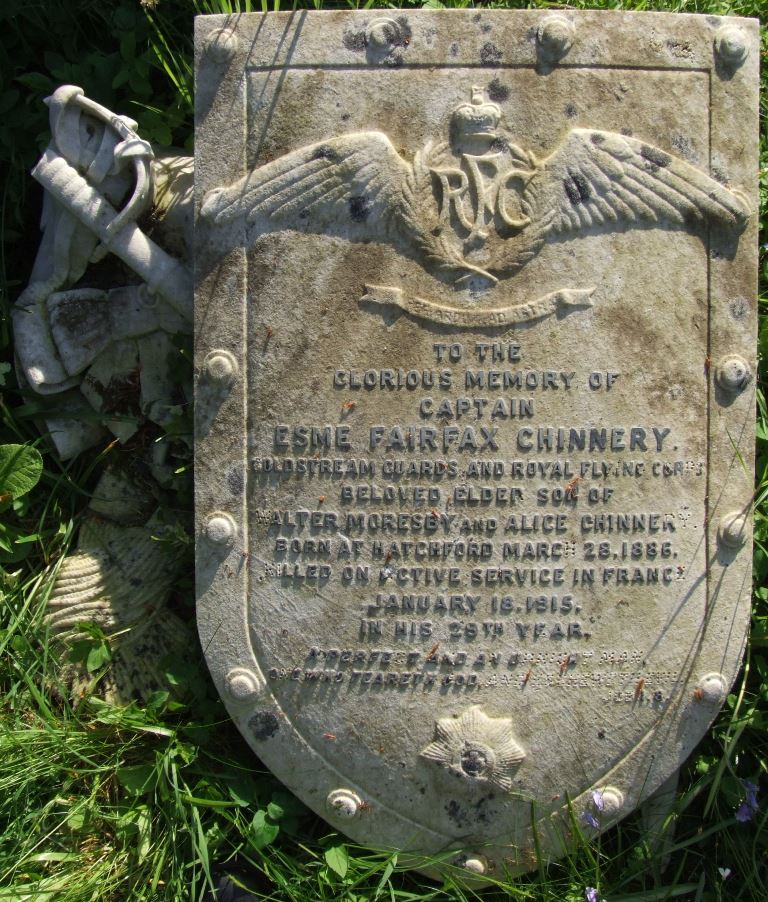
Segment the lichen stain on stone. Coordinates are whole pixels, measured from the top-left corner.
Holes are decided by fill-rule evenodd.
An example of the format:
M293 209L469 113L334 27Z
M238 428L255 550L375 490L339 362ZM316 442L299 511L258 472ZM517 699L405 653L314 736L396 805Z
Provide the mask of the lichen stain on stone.
M642 315L636 310L626 310L618 304L612 312L609 323L605 324L607 328L606 342L626 353L632 353L638 346L655 349L663 347L665 343L659 331L654 326L654 320L646 315Z
M566 193L571 204L575 206L586 202L590 197L590 192L589 187L585 179L575 172L571 177L563 181L563 186Z
M456 825L462 828L466 828L480 824L486 825L491 822L490 814L488 810L488 804L494 797L492 793L479 799L476 803L464 806L454 799L450 799L445 805L446 814Z
M470 825L470 820L467 814L457 800L449 800L445 806L445 810L449 818L453 821L460 827L466 827Z
M500 81L498 77L491 81L488 87L488 96L491 101L496 102L502 102L508 99L510 91L508 87Z
M659 149L643 143L640 153L642 157L652 165L652 171L655 171L659 168L665 168L671 163L671 157Z
M398 42L397 41L398 46L409 46L412 36L412 29L407 17L403 15L396 17L396 21L400 27L400 34Z
M229 472L227 476L227 481L230 492L234 495L238 495L242 493L244 489L244 479L243 474L239 466L234 466Z
M82 336L82 343L85 348L96 347L99 336L96 330L90 336L88 331L83 329L84 324L90 325L98 320L98 316L106 301L106 297L96 300L92 298L80 298L74 297L66 303L58 305L56 311L56 319L61 328L67 331L73 331L78 330Z
M372 207L367 197L363 196L353 196L349 198L349 211L352 221L360 223L365 222L370 214Z
M729 305L729 311L733 319L740 321L745 317L749 310L748 304L742 299L733 300Z
M502 52L492 42L488 42L483 45L480 54L480 60L483 65L491 65L496 64L502 59Z
M478 823L487 824L491 824L491 818L488 809L488 805L494 798L494 794L490 793L489 795L480 799L475 806L476 812L476 818Z
M344 33L342 40L344 47L350 51L361 52L365 50L366 46L365 30L361 30L359 31L348 31Z
M671 146L690 162L696 164L697 160L697 156L694 149L693 143L685 136L681 134L673 134L671 140Z
M670 54L678 58L689 59L693 58L693 48L689 41L677 41L670 38L666 42L666 46Z
M316 160L320 159L324 159L334 164L339 164L342 160L341 155L333 148L328 145L322 145L316 149L312 155L312 158Z
M275 735L279 729L279 723L277 717L271 712L264 711L258 712L248 720L248 725L255 739L261 741L268 739Z

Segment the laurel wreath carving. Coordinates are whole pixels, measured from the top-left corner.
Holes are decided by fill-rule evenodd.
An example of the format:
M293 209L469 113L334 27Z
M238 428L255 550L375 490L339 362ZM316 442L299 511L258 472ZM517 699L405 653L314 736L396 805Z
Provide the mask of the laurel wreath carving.
M411 172L406 176L399 213L409 232L410 244L427 258L429 268L455 282L473 275L480 276L495 284L498 280L496 275L469 262L456 247L456 234L440 221L433 188L433 166L457 165L447 142L429 142L414 155ZM527 230L524 239L525 243L512 261L498 260L492 266L499 275L517 271L538 253L550 227L555 211L548 211L535 225L533 230ZM525 160L534 172L538 162L533 154L525 154ZM521 197L523 216L531 216L531 204Z
M402 215L418 248L436 269L447 274L463 267L463 259L445 238L433 203L432 176L427 160L434 146L430 141L424 148L416 153L413 160L412 171L405 180Z
M413 156L412 172L405 179L400 213L410 232L411 244L426 257L432 269L442 275L457 279L473 274L480 275L495 282L495 277L468 262L448 239L438 216L433 191L433 178L429 163L446 156L449 152L448 144L429 142Z

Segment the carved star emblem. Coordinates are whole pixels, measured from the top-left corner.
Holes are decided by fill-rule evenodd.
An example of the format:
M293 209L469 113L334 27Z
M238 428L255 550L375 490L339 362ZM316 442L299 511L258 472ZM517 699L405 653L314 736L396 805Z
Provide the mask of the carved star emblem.
M512 735L512 720L508 718L492 718L483 713L479 706L472 706L458 718L442 718L435 723L435 739L421 751L421 756L440 765L451 773L470 782L490 784L508 792L512 787L512 774L525 758L525 753Z

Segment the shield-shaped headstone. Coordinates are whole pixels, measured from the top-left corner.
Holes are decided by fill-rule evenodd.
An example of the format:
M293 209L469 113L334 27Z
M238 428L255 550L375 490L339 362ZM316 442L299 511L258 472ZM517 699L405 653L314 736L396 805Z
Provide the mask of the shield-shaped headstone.
M757 31L754 21L677 15L463 11L306 13L200 18L197 23L197 425L198 611L202 641L216 685L253 751L310 806L357 841L437 855L487 874L529 868L536 854L562 854L576 829L603 829L636 807L678 768L709 726L736 675L748 625L755 344Z

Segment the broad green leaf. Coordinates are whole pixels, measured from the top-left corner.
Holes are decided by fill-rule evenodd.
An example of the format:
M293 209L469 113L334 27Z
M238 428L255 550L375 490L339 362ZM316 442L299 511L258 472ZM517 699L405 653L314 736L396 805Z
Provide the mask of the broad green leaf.
M339 877L344 878L347 872L349 863L348 854L344 845L340 845L331 847L325 851L324 856L326 863L330 869L336 873Z
M261 849L271 844L278 834L280 829L278 825L270 823L265 810L258 810L252 821L248 835L249 842L257 850Z
M92 646L89 651L86 660L86 667L89 673L97 671L111 660L111 652L109 646L106 642L101 642Z
M248 774L237 774L229 781L228 790L231 797L237 804L243 807L251 806L256 808L258 804L258 794L256 785L254 781Z
M283 816L285 812L283 808L278 804L271 800L267 807L267 814L270 819L274 821L279 821Z
M14 563L22 560L29 555L31 548L31 543L22 541L26 536L15 527L3 524L0 517L0 560L4 563ZM0 502L0 516L5 506Z
M27 860L34 862L46 863L51 862L55 862L57 863L71 861L78 861L80 857L76 852L43 852L32 856Z
M82 829L86 823L86 814L81 810L77 810L68 815L66 819L66 823L68 828L73 831L78 831Z
M151 817L149 809L146 805L140 805L137 811L136 824L138 831L138 844L136 851L139 858L143 858L148 855L151 847Z
M85 634L94 639L105 639L106 636L102 628L96 623L92 621L81 621L76 624L78 632Z
M155 787L157 780L157 773L154 767L148 764L133 765L121 767L116 770L115 774L119 783L125 788L130 795L139 795L145 792L150 791Z
M43 467L42 457L36 449L30 446L17 444L0 445L0 499L4 496L19 497L31 491L40 479Z

